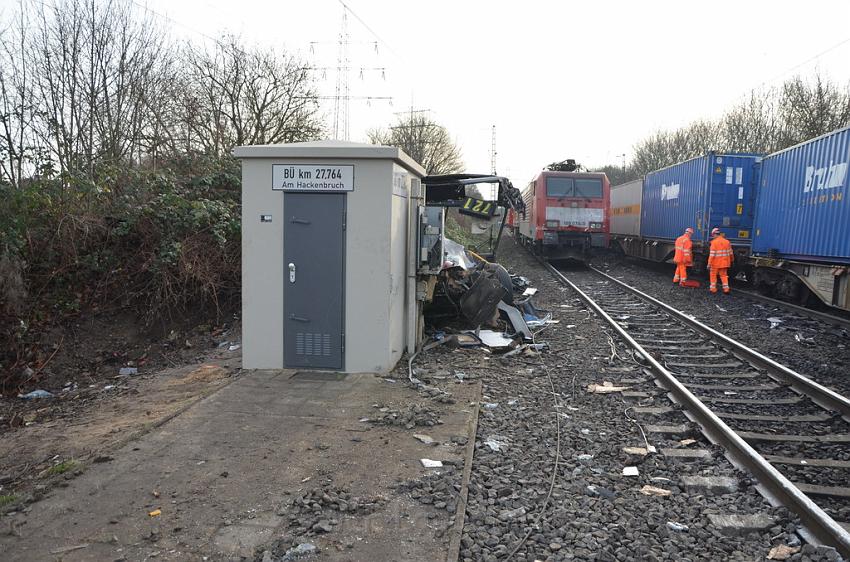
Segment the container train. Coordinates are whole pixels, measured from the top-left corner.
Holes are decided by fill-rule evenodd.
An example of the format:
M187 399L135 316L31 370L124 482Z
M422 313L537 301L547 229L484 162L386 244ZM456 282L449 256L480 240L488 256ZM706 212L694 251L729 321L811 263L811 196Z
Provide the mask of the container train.
M731 242L736 253L735 268L757 287L768 290L778 297L804 303L813 298L833 307L850 311L850 201L848 197L848 166L850 162L850 130L850 126L769 155L711 153L647 174L643 179L612 187L610 198L610 244L628 255L656 261L668 261L673 254L675 238L688 227L694 228L694 251L697 256L706 252L710 229L719 227ZM696 257L695 264L705 264L705 258Z
M541 172L521 191L525 207L525 213L520 215L512 212L509 216L509 226L520 243L531 247L534 252L549 259L574 259L583 261L589 258L593 249L607 247L609 230L610 182L605 174L579 171L562 171L549 169Z

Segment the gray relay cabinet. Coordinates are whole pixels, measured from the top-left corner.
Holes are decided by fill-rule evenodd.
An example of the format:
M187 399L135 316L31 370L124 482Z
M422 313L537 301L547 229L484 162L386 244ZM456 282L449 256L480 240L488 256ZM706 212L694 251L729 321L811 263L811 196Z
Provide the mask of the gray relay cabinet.
M337 141L235 147L233 154L242 160L242 279L243 367L250 369L315 369L351 372L384 372L394 367L405 348L414 349L421 332L421 311L416 296L417 219L422 198L423 168L397 148Z

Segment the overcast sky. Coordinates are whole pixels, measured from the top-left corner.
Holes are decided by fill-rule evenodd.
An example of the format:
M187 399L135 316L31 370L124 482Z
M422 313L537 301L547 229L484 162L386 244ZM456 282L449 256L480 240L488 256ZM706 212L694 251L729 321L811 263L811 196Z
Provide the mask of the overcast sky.
M431 117L446 126L461 147L468 172L490 172L491 126L496 125L497 169L520 187L549 162L572 157L589 166L621 162L621 153L628 158L634 144L653 131L715 116L762 84L778 84L795 73L810 74L815 70L844 85L850 81L850 0L753 2L744 0L703 2L675 1L559 1L433 0L413 2L401 0L344 0L351 11L348 17L351 96L392 96L392 102L351 100L350 141L366 141L365 130L390 123L399 111L429 109ZM335 67L344 6L337 0L138 0L166 17L175 35L209 43L225 30L242 36L245 41L298 52L317 67ZM323 95L334 95L337 70L315 71ZM326 104L329 122L334 102ZM386 68L385 74L369 68ZM0 0L6 8L12 0Z

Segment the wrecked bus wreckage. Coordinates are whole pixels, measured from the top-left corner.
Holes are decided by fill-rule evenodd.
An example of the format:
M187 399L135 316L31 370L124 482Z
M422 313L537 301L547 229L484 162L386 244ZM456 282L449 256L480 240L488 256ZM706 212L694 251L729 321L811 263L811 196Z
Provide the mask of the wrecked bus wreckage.
M508 350L520 343L534 341L527 319L539 322L544 314L532 306L529 295L514 294L518 288L526 289L527 279L511 275L495 259L509 210L523 214L525 209L519 190L515 189L506 177L471 174L455 174L425 177L422 182L426 187L426 203L420 215L420 273L428 276L423 285L426 327L433 331L435 340L446 339L460 346L483 345L491 348ZM454 220L447 214L452 211L469 218L463 225L473 234L482 235L489 244L486 250L472 251L457 241L446 236L446 220ZM485 328L497 328L506 327L504 332ZM457 332L449 337L447 331Z

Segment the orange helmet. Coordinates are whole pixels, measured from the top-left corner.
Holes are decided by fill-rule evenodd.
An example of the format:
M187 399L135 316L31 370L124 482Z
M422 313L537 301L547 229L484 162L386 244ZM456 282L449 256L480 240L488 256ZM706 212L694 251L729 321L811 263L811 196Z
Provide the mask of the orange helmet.
M711 235L714 236L721 234L720 228L716 227L711 230Z
M694 230L692 228L688 227L685 231L686 234L691 234L691 236L694 232Z

